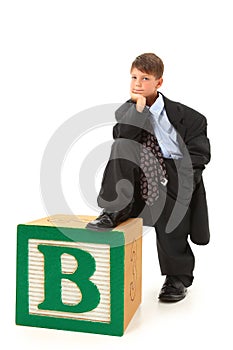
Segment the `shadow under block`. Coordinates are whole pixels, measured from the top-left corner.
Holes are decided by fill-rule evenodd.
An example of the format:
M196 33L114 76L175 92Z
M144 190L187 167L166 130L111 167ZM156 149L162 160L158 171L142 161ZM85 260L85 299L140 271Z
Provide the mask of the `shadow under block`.
M122 336L141 302L142 244L142 218L128 219L113 230L105 232L96 232L85 228L86 224L96 218L91 216L71 215L63 215L59 214L41 219L25 224L18 225L17 232L17 282L16 305L16 324L39 327Z

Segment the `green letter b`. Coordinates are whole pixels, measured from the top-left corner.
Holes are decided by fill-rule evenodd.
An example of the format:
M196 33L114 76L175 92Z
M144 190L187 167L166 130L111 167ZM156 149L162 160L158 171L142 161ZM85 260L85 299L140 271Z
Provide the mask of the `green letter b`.
M60 311L78 313L88 312L96 308L100 301L100 294L96 285L89 280L95 271L95 260L92 255L85 251L77 248L56 246L40 244L37 249L44 255L44 291L45 297L43 302L37 306L39 309ZM80 289L82 296L81 301L75 305L67 305L62 302L61 291L62 288L61 283L62 279L67 279L75 283ZM78 267L72 274L62 273L61 256L65 253L71 255L78 261Z

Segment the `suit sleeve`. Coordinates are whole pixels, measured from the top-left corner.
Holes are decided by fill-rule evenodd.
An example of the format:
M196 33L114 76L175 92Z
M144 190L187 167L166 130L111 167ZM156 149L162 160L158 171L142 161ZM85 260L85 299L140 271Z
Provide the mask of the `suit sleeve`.
M129 103L127 102L121 106L116 112L116 119L118 122L113 128L113 139L120 138L124 138L129 139L140 142L141 138L141 133L142 129L147 128L148 122L148 117L150 113L146 106L142 112L137 112L135 103Z
M191 159L194 172L194 182L197 184L201 180L202 172L205 168L205 166L210 160L211 155L210 152L210 145L209 140L207 136L207 121L205 117L199 114L198 117L194 119L194 121L191 126L187 131L186 138L186 145L188 149Z

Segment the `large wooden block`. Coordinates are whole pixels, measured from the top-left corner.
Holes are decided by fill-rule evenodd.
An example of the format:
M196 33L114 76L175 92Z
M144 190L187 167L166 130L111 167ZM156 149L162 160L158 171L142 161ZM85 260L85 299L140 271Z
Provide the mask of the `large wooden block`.
M103 232L95 232L85 228L87 223L95 218L90 216L55 215L25 224L18 225L17 246L17 286L16 309L16 324L23 325L86 332L97 333L122 336L129 323L141 302L142 219L138 218L127 220L111 231Z

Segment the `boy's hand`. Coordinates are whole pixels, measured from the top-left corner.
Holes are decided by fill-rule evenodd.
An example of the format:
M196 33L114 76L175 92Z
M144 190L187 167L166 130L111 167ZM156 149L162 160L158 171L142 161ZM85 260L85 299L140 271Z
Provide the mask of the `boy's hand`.
M131 92L130 95L131 93L131 99L136 102L136 108L138 112L142 112L146 104L146 99L143 95L139 94L136 94Z

